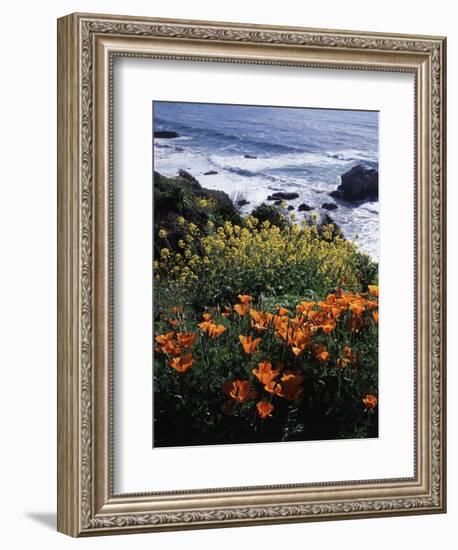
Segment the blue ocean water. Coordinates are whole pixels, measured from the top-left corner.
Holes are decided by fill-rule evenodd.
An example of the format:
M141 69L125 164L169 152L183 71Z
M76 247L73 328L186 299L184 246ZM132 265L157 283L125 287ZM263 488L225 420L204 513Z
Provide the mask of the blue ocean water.
M297 207L302 203L308 204L318 213L327 212L322 207L322 203L335 201L327 194L339 185L341 175L358 163L378 168L378 112L362 111L187 103L153 102L153 130L175 130L181 137L174 139L154 139L154 170L168 176L174 176L179 169L185 169L197 178L204 187L222 190L233 196L243 194L250 203L243 208L247 214L258 204L265 201L268 195L276 191L296 191L300 198L287 202L295 207L298 219L309 214L297 213ZM339 204L338 209L329 213L342 228L346 237L353 240L374 259L378 259L378 202L360 204ZM204 176L209 171L218 173Z

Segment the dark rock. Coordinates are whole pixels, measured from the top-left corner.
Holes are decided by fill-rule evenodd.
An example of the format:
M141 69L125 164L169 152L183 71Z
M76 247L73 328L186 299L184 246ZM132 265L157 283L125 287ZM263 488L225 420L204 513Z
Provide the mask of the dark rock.
M172 131L154 131L154 137L157 138L166 138L168 139L177 138L181 136L176 132Z
M245 154L244 157L244 158L249 159L257 159L258 157L254 155L249 154Z
M338 206L334 203L324 203L320 206L323 208L329 210L334 210L338 208Z
M299 194L294 192L276 192L274 193L273 193L267 197L267 200L271 201L282 200L291 200L295 199L299 197Z
M237 206L241 207L249 204L251 202L245 199L241 199L236 202Z
M335 198L353 202L360 201L378 201L378 171L372 168L368 168L362 165L358 165L353 167L347 172L341 176L341 183L337 189L328 194Z
M294 206L290 205L286 208L289 210L289 211L294 210Z
M303 203L299 205L298 210L300 212L305 211L309 211L314 209L305 203Z
M206 176L207 175L214 175L218 174L218 172L213 170L209 170L211 171L208 171L202 174Z
M282 202L281 200L275 200L274 205L279 206L283 203Z
M181 168L178 172L178 177L183 180L187 183L191 185L194 189L199 189L202 187L201 186L197 179L188 172L182 169Z

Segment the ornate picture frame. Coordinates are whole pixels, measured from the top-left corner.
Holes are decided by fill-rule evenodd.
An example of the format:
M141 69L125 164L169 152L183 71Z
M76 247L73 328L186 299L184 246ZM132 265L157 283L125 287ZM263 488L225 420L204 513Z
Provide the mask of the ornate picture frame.
M58 521L58 530L72 536L81 536L342 519L446 512L445 362L445 80L446 41L443 37L399 35L230 23L87 14L74 14L58 19ZM113 145L112 126L113 104L113 61L117 56L190 61L254 64L412 73L415 79L415 247L415 392L414 477L355 481L335 481L331 473L328 482L193 490L116 494L113 489L114 464L113 433L113 233L116 222L113 213Z

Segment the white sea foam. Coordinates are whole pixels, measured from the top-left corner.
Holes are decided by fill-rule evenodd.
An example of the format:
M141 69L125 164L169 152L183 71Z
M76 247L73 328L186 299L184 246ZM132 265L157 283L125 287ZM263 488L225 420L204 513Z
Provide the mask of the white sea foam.
M340 176L353 165L364 160L371 161L376 160L362 151L346 149L332 154L306 153L292 153L254 158L246 158L242 155L208 155L188 146L181 148L177 138L173 140L154 140L160 146L154 148L154 169L165 176L174 177L181 168L189 172L206 188L225 191L229 196L235 196L239 193L245 196L250 203L242 208L243 213L249 213L256 206L263 202L267 202L267 196L277 191L293 191L300 194L297 199L287 201L288 205L293 205L298 220L312 213L297 212L298 206L305 202L318 213L328 213L342 229L345 237L357 243L359 247L373 258L378 261L378 242L379 206L378 202L370 202L359 205L339 203L338 209L330 211L322 208L323 203L335 202L328 194L340 184ZM332 181L317 176L311 181L308 177L293 175L287 178L284 174L277 176L275 170L301 167L309 165L332 168L332 172L336 174ZM216 171L217 174L203 175L210 171Z

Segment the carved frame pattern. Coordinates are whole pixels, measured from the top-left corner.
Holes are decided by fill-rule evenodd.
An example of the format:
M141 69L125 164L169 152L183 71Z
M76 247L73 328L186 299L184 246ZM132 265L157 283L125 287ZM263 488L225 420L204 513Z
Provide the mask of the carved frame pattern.
M441 512L445 510L445 380L444 361L445 257L445 137L444 103L445 99L445 39L432 37L409 37L277 27L264 28L253 25L184 21L172 21L77 14L60 19L60 135L67 145L60 150L60 246L60 339L72 335L71 344L59 344L59 390L65 397L60 405L59 530L74 536L135 531L252 524L412 513ZM122 495L108 494L121 508L106 511L95 504L95 486L94 429L95 421L94 334L100 329L94 325L94 92L94 71L95 41L99 36L168 40L204 43L294 46L306 50L323 49L327 52L326 61L272 60L225 56L145 54L141 49L118 50L109 56L124 55L207 61L287 64L368 70L416 70L387 62L379 66L364 59L348 64L327 61L333 50L347 50L377 54L400 52L407 56L421 54L423 70L429 70L430 111L421 125L430 124L429 218L430 222L430 249L424 258L429 258L431 315L428 321L430 340L430 445L426 452L429 465L429 483L427 492L388 498L377 494L377 483L364 497L340 500L327 497L304 503L280 504L240 506L224 505L211 509L207 508L128 512L122 511ZM112 458L107 456L108 467L110 480L112 475ZM71 159L70 143L79 152ZM318 485L333 487L331 483Z

